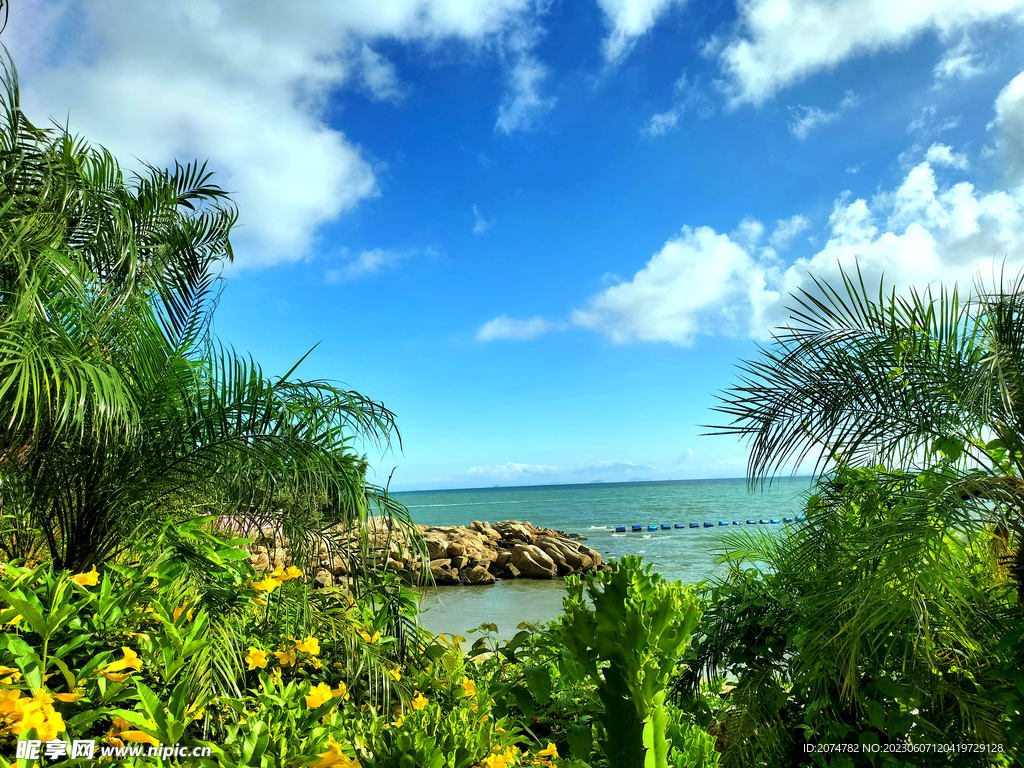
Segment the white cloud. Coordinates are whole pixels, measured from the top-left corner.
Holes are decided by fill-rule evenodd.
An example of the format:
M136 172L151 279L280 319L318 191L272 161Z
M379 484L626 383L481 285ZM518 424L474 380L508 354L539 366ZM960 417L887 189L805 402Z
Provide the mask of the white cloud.
M372 50L368 45L363 44L360 54L360 76L365 89L373 100L377 101L397 103L407 96L408 87L401 83L393 64L381 55Z
M960 116L945 117L941 122L936 123L935 119L937 107L934 103L924 107L918 117L912 120L907 127L907 133L923 136L935 135L955 128L959 125Z
M341 130L328 124L324 111L328 97L339 88L357 88L384 102L398 100L406 90L392 64L369 47L377 40L432 44L451 38L500 50L507 31L518 28L538 13L534 0L310 0L299 4L241 3L230 0L184 0L176 4L94 0L84 5L66 0L41 0L12 15L5 39L19 67L26 111L41 123L51 114L62 123L68 118L72 131L106 146L129 165L133 156L160 165L193 158L208 159L220 185L232 191L242 213L235 239L236 263L244 267L305 258L317 228L379 193L373 158Z
M498 479L508 481L530 479L538 477L549 477L553 475L560 474L563 470L557 466L509 462L499 465L493 465L475 466L455 474L468 478L485 478L489 480Z
M950 167L966 171L969 167L969 162L966 155L962 153L954 153L949 145L935 143L930 146L925 155L925 160L933 166L939 166Z
M605 40L602 47L605 58L610 63L617 63L629 54L639 38L649 31L663 14L673 5L683 5L686 0L598 0L598 4L604 12L606 23L610 30L610 34Z
M628 461L614 460L601 460L584 466L570 467L562 467L555 465L526 463L509 461L503 464L474 466L454 474L455 479L490 485L496 482L507 484L541 484L565 482L588 482L597 479L608 481L626 480L654 471L653 467Z
M810 227L810 220L805 216L798 214L788 219L777 221L776 227L769 240L771 246L778 250L783 250L788 248L794 238L801 233Z
M828 223L828 240L818 253L785 266L774 251L809 224L801 215L779 222L767 248L758 245L762 230L756 219L745 219L733 234L721 234L708 227L683 227L681 235L669 240L631 280L614 285L592 298L586 308L573 313L573 323L601 332L614 343L645 341L690 345L698 334L766 339L772 329L788 322L789 294L814 287L809 274L838 285L840 268L850 269L857 263L869 287L884 275L888 286L901 290L911 285L921 289L933 283L971 287L978 277L990 281L1004 265L1010 274L1024 266L1024 134L1024 72L1002 91L995 103L997 149L1015 187L1008 191L981 192L967 181L943 185L936 179L935 166L965 171L968 159L945 145L934 143L894 190L877 193L872 199L854 199L846 192L835 201Z
M849 166L845 169L847 174L854 174L858 173L861 168L861 164L854 164L856 165Z
M724 45L719 52L720 62L727 78L725 86L732 106L748 103L760 105L784 88L820 71L830 69L855 56L903 46L925 32L934 31L945 37L969 29L971 25L1011 14L1019 18L1024 7L1022 0L907 0L898 4L873 0L740 0L739 11L742 34Z
M328 269L325 274L325 279L329 283L345 282L365 277L381 272L395 269L399 262L413 255L413 252L396 252L378 248L364 251L341 267Z
M791 109L794 119L789 126L791 133L800 140L805 140L811 131L821 126L832 122L839 118L842 114L858 105L860 99L851 91L847 91L844 97L837 106L835 110L827 111L815 106L808 106L800 105Z
M969 37L965 34L958 44L946 50L942 58L936 65L933 72L937 80L943 80L956 79L965 80L984 73L986 69L980 63L981 55L976 51Z
M477 205L472 205L472 212L474 216L474 225L471 231L475 234L482 234L488 230L495 222L495 219L488 220L483 217L480 212Z
M476 336L477 341L486 342L502 339L509 339L524 340L534 338L555 329L558 325L540 317L536 317L525 320L512 319L502 315L487 322L478 329Z
M697 113L698 117L705 119L713 113L714 109L710 99L695 85L690 84L685 73L677 81L675 85L674 103L668 111L653 115L640 130L641 135L648 138L652 138L665 135L676 128L681 118L688 112L693 111Z
M996 154L1005 170L1006 176L1011 185L1017 186L1024 185L1024 71L1015 77L1000 93L995 103L996 116L991 126L997 130Z
M548 74L547 68L531 55L523 53L513 67L509 77L509 90L499 108L495 130L508 135L518 131L528 131L534 128L538 120L553 108L557 99L541 97L540 88Z
M614 343L650 341L689 346L697 334L767 338L771 329L787 322L788 293L813 287L808 274L838 284L840 265L848 269L858 262L869 287L884 274L888 285L901 289L911 285L921 288L933 282L971 286L979 274L989 279L1005 258L1009 271L1024 266L1024 191L981 194L968 181L941 187L928 160L911 169L898 187L869 201L844 195L835 202L829 221L830 238L819 252L785 267L770 249L742 245L735 236L720 234L708 227L684 227L681 236L672 239L629 281L608 289L592 298L588 307L573 314L574 323L601 332Z

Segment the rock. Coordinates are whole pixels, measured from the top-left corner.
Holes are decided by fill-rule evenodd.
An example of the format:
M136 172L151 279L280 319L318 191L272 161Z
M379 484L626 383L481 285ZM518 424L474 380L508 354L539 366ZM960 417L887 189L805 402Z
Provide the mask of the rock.
M558 570L554 561L540 548L530 544L520 544L513 549L510 560L512 565L519 569L524 576L535 578L554 578Z
M495 530L499 533L502 539L509 539L529 544L533 542L534 537L533 530L533 526L528 523L525 524L519 521L504 521L498 523L494 526Z
M432 538L426 538L425 543L427 548L429 559L432 560L447 557L448 542L444 539Z
M462 582L469 584L493 584L496 578L482 566L476 566L461 572Z
M463 555L466 551L466 547L464 543L460 541L451 541L447 547L447 556L450 558L454 558Z
M451 561L447 559L431 561L430 566L430 574L435 584L440 585L456 584L459 583L459 575L458 570L451 568Z
M265 549L261 548L257 550L257 552L249 556L248 561L258 573L263 573L262 572L270 569L270 559Z
M578 543L581 537L515 520L500 521L492 526L488 522L476 520L466 526L417 526L423 549L409 545L406 535L378 516L371 516L361 531L355 532L340 524L310 538L305 547L309 557L303 568L307 578L320 587L346 583L353 573L369 569L397 572L412 584L490 583L491 578L545 578L605 568L600 554ZM247 561L261 574L276 567L287 568L293 561L289 542L269 525L250 531ZM424 567L421 550L429 556L429 568ZM359 554L365 551L365 561Z

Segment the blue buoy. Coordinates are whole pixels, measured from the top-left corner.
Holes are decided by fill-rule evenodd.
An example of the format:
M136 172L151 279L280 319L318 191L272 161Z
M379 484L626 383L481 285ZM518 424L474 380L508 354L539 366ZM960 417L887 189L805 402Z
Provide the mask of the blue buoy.
M797 521L803 521L805 520L805 516L801 515L798 515L796 518Z
M720 525L718 526L727 526L729 525L729 521L724 520L720 520L718 524Z
M784 522L789 523L793 522L793 518L791 517L784 517L783 520Z
M697 523L690 523L689 526L691 528L698 528L701 526Z
M615 532L625 532L626 530L625 526L617 526L615 530L617 531Z
M686 527L682 524L678 523L673 526L677 529L681 529Z
M669 530L671 529L671 525L669 524L662 524L661 527L661 529L665 530Z
M751 525L755 525L757 524L756 521L752 520L748 520L747 519L746 524Z
M641 531L644 527L641 525L632 525L632 531Z
M732 521L732 525L740 525L740 522L738 521Z
M709 527L707 528L714 527L714 524L710 522L704 522L703 525L705 527Z
M768 522L769 521L765 519L761 519L757 522L760 524L767 524Z
M647 530L650 531L654 531L658 530L658 526L653 524L647 526Z
M773 518L769 520L771 524L777 524L781 521L777 518Z

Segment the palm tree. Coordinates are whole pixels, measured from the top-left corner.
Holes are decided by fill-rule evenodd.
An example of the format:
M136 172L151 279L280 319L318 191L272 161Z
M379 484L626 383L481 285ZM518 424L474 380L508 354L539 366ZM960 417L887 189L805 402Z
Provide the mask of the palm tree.
M816 291L796 295L791 325L778 331L770 348L762 348L760 358L740 365L740 384L723 393L717 411L732 418L728 424L712 428L719 434L735 434L749 441L748 479L753 483L769 481L788 465L795 469L811 459L817 472L834 467L837 460L853 466L880 465L913 475L944 470L942 487L930 492L942 501L942 513L950 524L968 527L982 522L1003 530L1007 545L1017 547L1016 569L1024 576L1024 551L1019 546L1024 526L1024 274L1010 285L1004 280L989 290L979 289L972 298L962 299L956 288L895 293L880 285L876 297L869 294L858 268L856 278L843 272L841 290L815 279Z
M0 541L8 556L21 556L42 545L60 568L82 570L116 556L170 517L217 513L271 523L289 536L300 559L309 534L336 525L358 530L374 512L411 532L409 514L380 488L368 483L355 440L386 446L398 435L392 413L382 405L329 381L296 379L294 368L280 378L269 378L255 362L218 343L209 331L222 265L233 257L229 237L237 213L224 191L212 183L204 164L178 165L171 171L151 167L126 179L114 157L61 129L39 129L21 111L16 70L7 62L2 73L6 93L0 100L0 443L1 504L9 529Z
M758 359L741 364L740 383L723 393L717 410L731 419L715 431L749 440L748 478L752 484L769 482L786 468L811 462L820 477L807 506L807 522L782 539L734 536L728 558L734 565L706 617L696 665L706 677L727 666L739 675L726 728L731 749L726 764L743 764L754 741L765 754L781 755L800 729L785 734L786 707L805 707L796 717L822 740L875 728L884 736L904 739L909 732L935 739L954 732L996 743L1021 724L1020 699L1013 691L1012 656L999 641L1021 636L1021 621L1006 575L1015 575L1020 596L1024 599L1024 482L1024 281L1000 282L965 299L954 289L869 292L859 271L843 274L839 289L815 279L814 290L796 295L791 324L780 330ZM756 576L742 569L745 562L764 563ZM991 691L1009 692L1006 707Z

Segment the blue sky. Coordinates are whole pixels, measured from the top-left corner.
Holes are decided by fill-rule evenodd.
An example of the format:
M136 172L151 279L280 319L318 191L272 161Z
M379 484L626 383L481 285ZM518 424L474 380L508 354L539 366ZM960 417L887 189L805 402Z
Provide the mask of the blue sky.
M44 2L13 4L4 40L19 67L26 109L37 121L50 115L115 152L126 165L207 159L242 210L216 325L218 336L279 374L316 344L300 375L339 380L396 411L405 450L371 455L382 483L393 470L393 489L742 476L746 449L731 438L701 436L717 391L733 382L733 366L787 319L786 295L859 260L867 277L901 286L991 278L994 264L1024 265L1024 0L910 0L896 5L868 0L743 0L739 3L660 0L309 0L290 4L187 0L176 3Z

